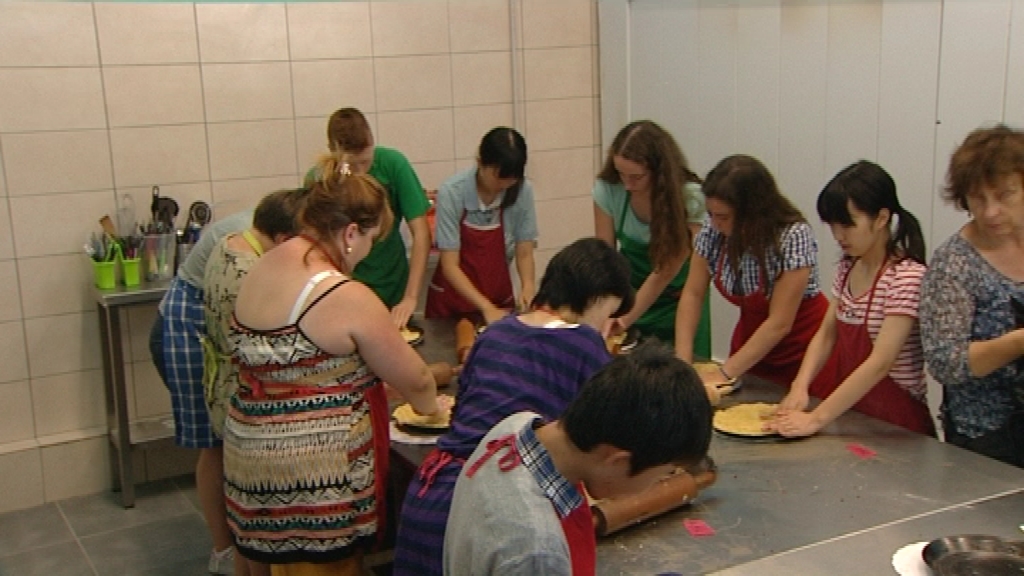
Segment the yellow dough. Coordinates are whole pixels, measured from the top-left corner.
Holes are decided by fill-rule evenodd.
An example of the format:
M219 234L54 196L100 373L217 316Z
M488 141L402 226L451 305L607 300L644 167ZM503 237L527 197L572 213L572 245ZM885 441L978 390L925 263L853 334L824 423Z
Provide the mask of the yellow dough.
M760 403L747 403L733 406L715 413L713 423L714 428L722 432L747 436L762 436L775 434L774 432L761 430L766 420L770 418L776 407L776 404Z
M393 411L392 416L397 424L426 428L447 429L450 424L451 407L455 400L450 395L439 395L438 397L441 404L446 409L438 416L427 416L416 414L411 405L407 403L398 407Z
M403 337L408 344L415 341L421 337L421 332L418 330L411 330L407 327L403 327L400 331Z

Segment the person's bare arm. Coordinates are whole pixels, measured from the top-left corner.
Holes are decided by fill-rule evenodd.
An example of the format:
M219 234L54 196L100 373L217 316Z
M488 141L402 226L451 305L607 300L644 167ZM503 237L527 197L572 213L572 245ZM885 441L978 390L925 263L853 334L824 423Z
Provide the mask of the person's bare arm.
M422 287L430 249L430 235L428 226L425 216L420 216L407 222L412 238L412 244L409 265L409 274L404 294L402 300L391 309L391 317L394 324L399 327L405 326L415 309Z
M775 283L769 301L769 315L754 332L743 346L728 358L723 365L724 372L735 378L747 371L762 359L790 332L803 298L812 268L806 267L783 272Z
M675 348L677 356L689 363L693 363L693 342L703 308L703 304L711 279L709 266L707 260L695 251L691 257L689 273L677 307L675 326Z
M397 327L390 321L389 312L377 296L366 286L357 282L350 282L332 292L308 311L301 321L303 331L319 346L327 352L342 355L357 351L373 372L405 397L417 413L434 414L438 412L435 378L422 359L403 339ZM309 299L313 300L322 290L318 290Z
M473 283L465 274L459 265L459 251L455 250L441 252L439 264L442 268L442 273L453 289L483 314L486 321L490 323L504 316L505 312L496 307Z
M535 241L529 241L517 242L515 246L515 257L517 270L520 280L520 291L518 307L521 310L528 310L536 292L535 277L535 262L534 258L535 246Z

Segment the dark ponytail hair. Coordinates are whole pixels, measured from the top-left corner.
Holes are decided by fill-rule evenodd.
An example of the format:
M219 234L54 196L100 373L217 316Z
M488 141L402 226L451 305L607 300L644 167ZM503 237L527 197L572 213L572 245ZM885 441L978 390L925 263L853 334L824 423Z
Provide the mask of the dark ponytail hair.
M518 182L506 190L501 205L502 209L507 208L516 202L525 176L525 167L527 160L527 146L524 137L514 129L507 127L496 127L489 131L482 139L478 152L479 163L483 166L495 167L500 178L516 178Z
M817 211L822 221L829 224L835 223L845 226L853 226L853 220L848 207L849 201L858 209L874 219L883 208L889 210L891 216L896 216L897 224L887 247L887 256L897 258L909 258L921 264L925 263L926 247L921 227L916 217L900 205L894 180L881 166L866 160L861 160L841 170L824 188L817 199Z

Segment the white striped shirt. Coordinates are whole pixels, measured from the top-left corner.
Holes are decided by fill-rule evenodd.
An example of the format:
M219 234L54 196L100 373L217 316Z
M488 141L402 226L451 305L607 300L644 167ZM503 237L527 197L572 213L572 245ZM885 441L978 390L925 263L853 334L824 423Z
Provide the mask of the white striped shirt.
M915 319L914 326L898 355L889 373L895 382L919 400L925 397L927 387L924 375L924 360L918 319L921 285L926 267L910 259L905 259L895 264L890 265L878 280L867 324L868 332L872 342L876 340L885 316L892 315L910 316ZM837 321L858 325L863 324L870 294L870 290L854 298L847 283L841 285L853 264L853 260L845 259L839 263L832 289L833 298L840 298L837 308Z

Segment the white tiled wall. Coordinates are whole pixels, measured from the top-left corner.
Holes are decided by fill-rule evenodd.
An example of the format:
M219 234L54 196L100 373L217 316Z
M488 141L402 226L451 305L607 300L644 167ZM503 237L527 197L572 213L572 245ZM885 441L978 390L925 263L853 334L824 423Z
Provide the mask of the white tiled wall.
M89 286L91 269L81 249L87 234L127 196L145 216L153 184L184 207L197 200L209 201L219 217L249 206L264 192L294 185L325 147L325 118L339 106L355 106L366 112L378 142L400 149L412 160L426 188L435 188L455 170L472 166L480 136L494 125L515 125L527 138L540 223L538 275L554 251L573 239L593 233L589 192L601 158L595 115L598 104L595 0L376 0L369 2L258 3L0 2L0 398L0 512L109 487L98 321ZM170 401L151 364L146 342L155 311L149 307L132 310L123 321L130 413L136 417L168 414ZM190 461L181 454L146 450L137 473L167 474Z

